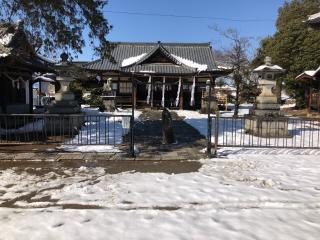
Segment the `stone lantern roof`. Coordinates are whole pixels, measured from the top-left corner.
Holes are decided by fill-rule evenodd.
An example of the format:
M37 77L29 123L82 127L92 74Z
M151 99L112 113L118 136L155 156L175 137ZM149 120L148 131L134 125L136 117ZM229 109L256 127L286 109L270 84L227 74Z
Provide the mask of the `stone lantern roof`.
M273 65L272 62L272 58L267 56L265 59L265 64L262 65L253 70L253 72L257 73L266 72L280 73L284 73L286 70L281 67L277 65Z

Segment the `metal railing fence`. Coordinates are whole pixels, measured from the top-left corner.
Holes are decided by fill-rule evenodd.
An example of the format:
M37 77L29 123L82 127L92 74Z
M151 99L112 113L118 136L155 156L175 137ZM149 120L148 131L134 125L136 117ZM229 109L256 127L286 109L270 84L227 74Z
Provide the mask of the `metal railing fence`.
M37 144L48 144L53 143L67 145L107 145L134 144L132 143L123 143L123 136L127 134L132 126L133 123L131 115L89 115L79 114L65 115L43 114L0 114L0 144L24 144L28 143Z
M320 119L285 118L283 118L281 122L271 118L263 123L264 125L259 125L254 133L249 131L246 128L246 117L211 117L212 125L212 134L211 141L212 145L216 145L218 147L244 147L248 148L252 147L259 148L301 148L320 149Z

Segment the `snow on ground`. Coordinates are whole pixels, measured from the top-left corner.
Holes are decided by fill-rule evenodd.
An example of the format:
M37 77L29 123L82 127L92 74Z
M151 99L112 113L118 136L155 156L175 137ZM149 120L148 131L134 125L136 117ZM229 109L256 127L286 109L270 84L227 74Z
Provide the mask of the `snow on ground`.
M320 162L318 156L272 155L231 154L222 159L202 160L203 165L198 172L178 174L125 172L117 174L107 174L104 168L89 168L83 167L71 169L61 168L40 175L41 169L27 169L22 171L15 168L0 171L0 204L14 202L16 208L0 208L0 239L123 239L211 239L301 239L318 239L320 232Z
M85 114L85 123L80 130L80 132L72 139L65 142L65 144L57 148L67 151L90 152L119 152L117 145L121 144L123 140L123 136L129 132L130 126L130 121L131 111L129 110L118 109L113 112L100 112L98 108L82 107L82 110ZM135 118L139 117L142 112L135 110Z
M199 131L201 135L207 136L208 127L207 129L208 124L207 120L208 118L208 114L202 114L197 111L185 110L177 110L175 111L179 116L184 117L184 121ZM239 116L243 116L246 114L248 114L253 105L251 104L245 104L240 106L239 111ZM223 117L232 117L233 115L233 111L220 111L220 116ZM232 109L234 108L234 104L229 104L228 107ZM215 116L217 115L211 114L211 116Z
M112 145L63 145L59 147L56 148L62 150L69 152L77 152L88 153L86 152L93 153L107 153L111 152L112 153L121 152L118 147L116 147Z

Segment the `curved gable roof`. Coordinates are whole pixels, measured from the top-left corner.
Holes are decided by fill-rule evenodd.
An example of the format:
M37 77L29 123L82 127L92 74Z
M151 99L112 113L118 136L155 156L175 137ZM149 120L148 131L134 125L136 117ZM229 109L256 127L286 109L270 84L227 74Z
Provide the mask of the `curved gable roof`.
M197 66L206 66L206 71L211 72L209 71L217 70L217 65L216 65L211 47L209 43L151 43L115 42L112 49L111 54L113 61L106 59L97 60L84 65L84 68L88 70L109 71L124 71L131 72L148 71L157 73L184 74L197 73L198 71ZM164 64L160 63L150 64L146 64L147 60L152 56L158 51L172 61L172 64ZM123 61L125 61L129 60L127 66L122 66Z

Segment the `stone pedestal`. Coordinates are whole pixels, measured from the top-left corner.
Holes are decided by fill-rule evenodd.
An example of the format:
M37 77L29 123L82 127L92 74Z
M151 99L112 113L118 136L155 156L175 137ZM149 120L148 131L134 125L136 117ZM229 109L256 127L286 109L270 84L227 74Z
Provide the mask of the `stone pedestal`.
M284 117L270 117L251 115L246 115L245 118L245 127L246 133L251 134L255 136L262 137L269 137L278 138L289 137L288 128L288 118Z
M57 81L59 81L61 85L61 87L60 91L55 94L55 101L47 107L47 113L52 114L77 114L81 112L81 108L77 101L76 102L74 94L69 90L69 85L72 80L72 78L68 77L63 77L59 76L58 78L57 76Z
M203 114L207 114L208 112L208 104L209 104L208 102L209 98L207 92L206 94L205 92L204 97L202 97L201 106L201 110L199 111ZM210 101L210 113L214 114L219 110L216 99L214 96L211 96Z
M115 96L109 95L105 96L102 96L103 103L105 111L110 112L111 112L115 111L116 107L115 100Z
M55 101L51 104L47 106L47 113L52 114L58 114L53 116L46 121L46 125L47 133L54 135L56 134L75 135L81 128L85 121L85 117L83 113L81 113L81 107L75 99L74 95L69 89L70 78L65 78L57 77L57 80L61 82L61 87L60 91L55 94Z

